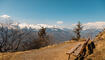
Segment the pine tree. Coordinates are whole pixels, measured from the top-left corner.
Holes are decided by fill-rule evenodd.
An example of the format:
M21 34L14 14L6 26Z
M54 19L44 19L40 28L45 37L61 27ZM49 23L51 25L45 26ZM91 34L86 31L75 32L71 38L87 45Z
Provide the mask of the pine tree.
M39 43L40 47L46 46L50 44L49 36L48 36L46 32L46 28L43 27L39 30L38 35L39 39Z
M76 35L75 39L76 37L76 40L79 40L81 36L80 34L83 28L82 23L81 25L80 20L76 26L76 28L74 28L74 32Z

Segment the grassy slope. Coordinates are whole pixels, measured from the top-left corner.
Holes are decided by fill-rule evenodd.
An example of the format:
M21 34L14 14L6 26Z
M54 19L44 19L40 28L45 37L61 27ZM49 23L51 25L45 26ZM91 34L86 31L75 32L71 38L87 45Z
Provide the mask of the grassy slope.
M94 40L96 45L96 49L95 49L93 54L89 56L88 55L88 59L95 60L105 60L105 31L104 31L100 33L99 33L95 39Z
M83 43L83 40L82 42L78 42L70 41L72 42L67 42L55 45L46 47L39 49L35 49L27 51L20 52L10 53L0 53L0 60L67 60L68 56L67 54L66 56L66 52L72 48L77 44L79 43ZM105 31L101 33L95 38L94 42L95 40L96 49L95 49L93 54L88 56L85 60L105 60ZM74 57L71 56L71 60L74 60Z
M103 40L101 41L96 42L96 49L95 49L93 54L87 57L89 58L86 59L91 60L105 60L105 41Z
M3 53L3 57L1 53L0 60L2 60L2 56L4 60L67 60L68 56L67 54L66 56L66 52L76 45L78 43L83 43L81 42L67 42L63 43L56 45L46 47L39 49L31 50L22 52L8 53ZM72 59L75 57L70 58Z

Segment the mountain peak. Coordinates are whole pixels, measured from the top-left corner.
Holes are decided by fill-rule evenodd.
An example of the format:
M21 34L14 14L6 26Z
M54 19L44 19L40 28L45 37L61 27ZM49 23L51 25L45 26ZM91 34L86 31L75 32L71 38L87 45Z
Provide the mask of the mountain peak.
M105 26L105 22L88 22L90 23L83 24L85 30L88 29L103 29Z

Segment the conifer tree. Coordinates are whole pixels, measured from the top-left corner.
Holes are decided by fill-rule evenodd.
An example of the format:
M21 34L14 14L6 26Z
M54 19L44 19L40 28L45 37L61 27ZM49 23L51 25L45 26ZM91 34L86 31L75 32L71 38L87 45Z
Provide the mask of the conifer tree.
M49 37L46 32L46 28L42 27L39 31L38 34L40 45L39 43L40 47L41 47L49 45L50 43Z
M79 21L75 28L73 29L75 30L73 30L76 35L75 39L76 37L76 40L79 40L81 36L80 34L83 28L82 24L79 22L81 21Z

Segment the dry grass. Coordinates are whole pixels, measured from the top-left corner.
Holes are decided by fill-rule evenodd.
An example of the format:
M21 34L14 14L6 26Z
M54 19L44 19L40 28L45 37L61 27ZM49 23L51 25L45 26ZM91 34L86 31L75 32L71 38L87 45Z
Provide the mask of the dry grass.
M79 42L75 41L69 41L62 43L49 46L38 49L34 49L32 50L19 52L11 53L0 53L0 60L68 60L68 55L66 55L66 52L72 48L77 44L79 43L83 43L85 41L77 41ZM95 42L96 48L94 49L94 53L90 55L86 58L84 59L87 60L105 60L105 40L103 36L105 36L105 34L103 34L101 33L100 35L95 38ZM75 57L71 56L71 60L74 60Z
M98 60L105 60L105 41L103 39L102 41L98 41L96 44L96 49L95 49L93 54L87 57L89 58L86 59Z
M99 33L95 39L94 38L95 41L96 49L95 49L93 54L89 56L88 56L87 60L91 59L92 60L105 60L105 31L104 31L100 33Z
M68 55L66 55L66 52L76 45L78 43L83 43L81 42L74 42L76 41L72 42L74 41L68 42L70 41L63 43L50 46L44 47L45 48L31 50L22 52L8 53L1 53L0 60L2 60L2 57L5 58L3 60L67 60L68 59ZM74 57L71 58L74 59ZM4 54L3 56L1 55Z

